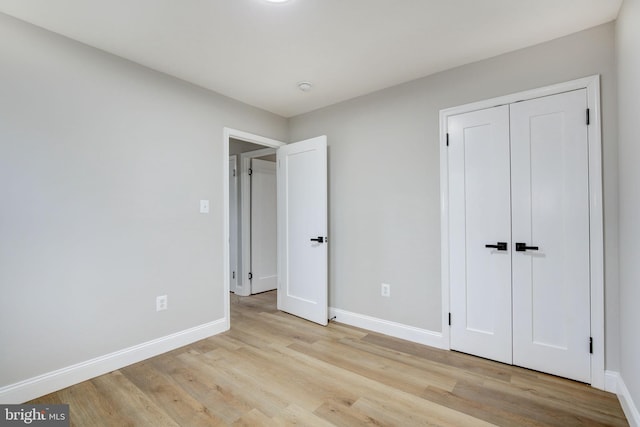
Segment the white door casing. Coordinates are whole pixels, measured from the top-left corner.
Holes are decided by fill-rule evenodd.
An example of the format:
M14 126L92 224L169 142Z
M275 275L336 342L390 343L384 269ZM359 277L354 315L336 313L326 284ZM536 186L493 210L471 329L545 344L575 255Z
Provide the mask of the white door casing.
M229 185L229 258L229 288L231 292L236 292L238 277L238 204L238 187L237 164L237 156L233 155L229 157L229 171L228 175Z
M251 159L251 166L251 254L251 294L277 289L277 240L276 227L277 223L276 198L276 162L257 159Z
M538 249L513 252L513 363L518 365L585 382L590 382L590 360L589 347L590 325L589 228L589 177L587 125L585 115L587 100L586 89L516 103L511 105L512 219L513 241Z
M277 152L278 210L278 309L323 325L328 323L328 291L327 194L327 140L325 135L280 147Z
M453 317L451 321L451 348L506 363L512 363L511 310L511 277L510 204L509 113L508 105L449 117L448 124L450 143L449 152L450 260L451 302ZM485 245L501 247L492 248Z
M455 150L447 146L452 129L447 129L451 118L458 115L488 109L495 105L512 104L514 124L511 120L513 185L512 202L514 211L512 244L516 242L539 247L539 250L516 251L509 245L513 266L513 363L591 383L593 387L604 388L604 312L601 156L599 91L599 76L586 78L441 111L441 152L443 305L455 312L454 297L453 241L454 201L449 198L451 187L457 185L449 164ZM453 326L442 331L454 349L455 333ZM537 238L554 245L554 251L535 243ZM593 339L593 353L589 355L589 334ZM562 279L549 282L548 278L557 275ZM516 139L523 139L525 143L516 146ZM518 209L525 212L524 217L517 214ZM573 122L572 131L567 128L569 122ZM536 366L534 359L543 362ZM443 314L446 323L447 309ZM517 281L525 283L519 287Z

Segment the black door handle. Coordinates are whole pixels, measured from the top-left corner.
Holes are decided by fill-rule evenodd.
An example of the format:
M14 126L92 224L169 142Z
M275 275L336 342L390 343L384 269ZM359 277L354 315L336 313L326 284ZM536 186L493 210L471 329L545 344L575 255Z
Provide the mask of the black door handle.
M485 247L488 248L493 248L498 250L499 251L507 251L507 243L505 242L497 242L497 244L486 244Z
M320 243L324 243L324 238L321 236L320 236L316 238L311 238L310 241L314 241Z
M522 243L516 242L516 251L536 250L539 250L538 246L527 246L526 243Z

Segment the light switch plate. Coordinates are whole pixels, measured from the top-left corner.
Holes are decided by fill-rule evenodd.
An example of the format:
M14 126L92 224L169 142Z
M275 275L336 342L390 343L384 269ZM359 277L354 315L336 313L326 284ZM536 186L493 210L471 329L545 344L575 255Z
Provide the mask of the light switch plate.
M209 200L200 200L200 213L209 213Z
M381 296L386 297L390 297L390 284L382 283L381 286Z

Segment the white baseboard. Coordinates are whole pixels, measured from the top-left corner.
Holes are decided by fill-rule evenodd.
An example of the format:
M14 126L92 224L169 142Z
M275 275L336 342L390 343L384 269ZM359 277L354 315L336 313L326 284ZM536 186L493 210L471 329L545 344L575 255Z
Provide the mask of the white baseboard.
M640 427L640 413L627 388L622 377L618 372L610 371L605 372L607 386L610 382L614 385L612 390L606 389L608 391L616 393L620 402L625 415L631 427Z
M444 339L442 333L419 328L364 315L330 307L329 312L331 318L335 317L335 321L368 330L373 331L394 337L421 344L443 349L448 349L448 345Z
M0 388L0 404L19 404L78 383L141 361L220 333L228 329L226 320L224 318L143 343L67 367Z

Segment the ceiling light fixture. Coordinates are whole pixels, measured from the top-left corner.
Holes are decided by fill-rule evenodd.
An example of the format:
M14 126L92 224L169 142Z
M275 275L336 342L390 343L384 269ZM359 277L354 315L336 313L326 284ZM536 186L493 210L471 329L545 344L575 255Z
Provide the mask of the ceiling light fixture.
M300 90L304 92L308 92L313 88L313 84L311 82L307 81L302 81L297 84L297 85Z
M283 3L288 1L290 0L265 0L271 3Z

